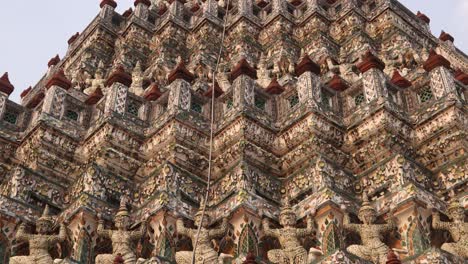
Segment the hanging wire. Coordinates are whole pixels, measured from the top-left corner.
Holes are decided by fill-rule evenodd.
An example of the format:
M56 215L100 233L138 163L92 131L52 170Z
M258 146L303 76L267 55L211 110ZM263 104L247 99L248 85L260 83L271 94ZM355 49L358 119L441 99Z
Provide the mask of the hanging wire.
M201 203L202 207L202 213L195 240L192 257L192 264L195 264L195 256L203 221L206 214L206 207L209 196L209 192L211 187L212 161L213 148L214 126L214 121L215 99L215 76L218 71L222 53L223 52L223 48L227 26L227 21L229 13L229 6L231 0L227 0L226 11L224 18L223 28L221 40L216 63L212 76L212 84L211 107L210 134L208 165L207 188L203 202Z

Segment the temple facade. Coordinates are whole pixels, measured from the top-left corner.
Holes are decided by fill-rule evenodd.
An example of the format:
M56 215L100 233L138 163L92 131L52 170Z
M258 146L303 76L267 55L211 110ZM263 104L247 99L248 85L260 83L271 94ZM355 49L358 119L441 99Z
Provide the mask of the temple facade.
M114 0L101 0L99 13L83 31L70 37L67 55L53 57L43 78L34 86L22 91L20 105L8 98L15 88L5 73L0 80L0 263L35 264L64 263L97 264L185 263L189 264L252 263L308 264L313 263L466 263L468 251L468 227L466 221L468 202L467 128L468 56L454 46L455 38L445 31L437 38L430 32L430 18L419 12L415 14L395 0L136 0L134 7L121 14L115 11L117 4Z

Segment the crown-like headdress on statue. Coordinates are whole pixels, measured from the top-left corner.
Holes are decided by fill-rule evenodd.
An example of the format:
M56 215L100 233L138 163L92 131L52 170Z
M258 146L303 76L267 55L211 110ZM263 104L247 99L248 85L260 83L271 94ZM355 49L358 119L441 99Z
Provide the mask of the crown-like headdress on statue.
M126 205L126 200L124 196L122 196L120 201L120 205L115 217L117 218L124 217L129 217L129 212Z
M51 216L50 215L50 210L48 205L46 205L43 212L41 217L39 219L38 217L37 223L41 223L52 224L53 222L53 220Z
M361 208L359 210L359 214L363 214L366 213L371 212L375 214L376 212L376 211L372 206L369 201L369 199L366 193L364 191L362 199L363 201Z
M290 204L290 202L288 198L285 198L284 202L283 200L283 205L282 205L280 213L280 217L286 215L294 215L295 217L295 213L292 208Z
M447 213L450 215L451 215L455 212L461 210L459 209L464 210L464 208L457 199L453 198L449 205L447 209Z

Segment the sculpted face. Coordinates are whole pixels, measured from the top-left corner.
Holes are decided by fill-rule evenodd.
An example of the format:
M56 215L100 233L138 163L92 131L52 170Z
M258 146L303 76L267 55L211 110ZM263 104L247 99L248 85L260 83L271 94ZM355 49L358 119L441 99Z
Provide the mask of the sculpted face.
M208 215L204 214L206 215L203 218L203 222L201 222L201 215L196 216L195 220L195 224L198 228L199 227L201 223L201 227L206 228L210 227L209 226L210 219Z
M451 217L453 221L457 223L464 222L465 215L464 211L465 210L461 207L453 209L450 213L450 219Z
M37 233L41 235L45 235L49 232L51 228L51 224L49 222L45 221L38 221L36 224L36 229Z
M369 211L360 212L358 216L361 221L365 224L369 225L374 223L376 220L376 215L375 211L371 210L367 210Z
M128 216L121 216L116 219L115 224L118 230L122 231L126 231L128 228L130 220Z
M280 224L285 227L291 227L295 225L296 223L296 218L295 214L285 214L280 216Z

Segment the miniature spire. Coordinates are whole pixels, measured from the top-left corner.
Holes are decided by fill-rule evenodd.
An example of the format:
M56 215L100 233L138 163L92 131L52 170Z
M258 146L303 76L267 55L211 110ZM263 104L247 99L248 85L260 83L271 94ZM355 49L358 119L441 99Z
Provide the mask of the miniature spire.
M306 54L304 54L304 55L299 63L295 68L296 75L299 76L308 71L313 73L317 75L320 75L321 70L319 65L318 65L310 59L310 57Z
M142 4L148 7L152 6L151 5L151 1L149 0L135 0L134 5L136 7L139 5L137 4Z
M422 21L426 23L426 24L430 24L430 20L431 22L430 18L423 13L422 13L419 11L418 11L416 16Z
M223 94L224 92L220 87L217 81L215 79L214 86L215 98L217 98ZM211 98L212 96L213 90L213 86L209 86L211 87L204 93L204 96Z
M357 67L361 73L364 73L374 68L378 69L382 72L385 68L385 63L383 62L377 57L369 50L365 54L362 58L361 62L357 64Z
M78 38L80 35L79 31L78 33L77 31L76 34L75 34L71 37L70 38L67 43L70 45L74 43Z
M53 220L51 216L50 215L50 209L48 204L47 203L43 211L42 216L36 221L39 222L52 222Z
M108 87L117 82L122 84L128 87L130 87L130 86L132 82L132 76L126 72L123 66L122 65L118 65L115 69L110 75L107 80L105 84Z
M337 91L343 91L347 89L348 87L348 86L344 80L337 74L335 74L332 79L328 82L328 86L333 89Z
M442 30L442 31L439 37L440 40L445 42L448 41L452 42L453 43L455 39L454 38L453 36L449 34Z
M405 79L407 78L402 77L398 70L394 70L392 79L391 80L392 83L401 88L407 88L413 85L412 84L409 80Z
M56 72L55 73L49 81L47 82L46 87L48 89L53 86L58 86L66 90L68 90L72 85L71 81L66 77L63 69L61 69Z
M8 95L9 95L14 91L14 87L11 83L8 76L8 72L5 72L3 76L1 77L0 78L0 92L2 92Z
M32 89L32 88L30 85L28 88L23 91L22 92L20 95L21 98L24 98Z
M55 66L60 62L60 58L58 54L57 55L49 60L48 65L49 68L53 66Z
M375 211L375 210L370 203L369 200L367 193L364 192L362 196L362 201L363 199L362 205L359 211L359 213L365 212L368 211Z
M162 94L158 86L154 81L150 86L150 87L144 96L145 99L149 101L154 101L158 99Z
M441 55L437 54L435 50L431 50L429 56L429 57L425 63L423 64L423 68L428 72L429 72L438 67L441 67L450 68L451 64L446 58Z
M272 79L271 83L267 86L266 91L267 93L272 94L282 94L280 93L284 92L284 88L280 85L275 76L275 78Z
M257 79L257 70L252 67L251 67L245 58L241 58L240 60L231 71L230 78L231 82L235 80L238 77L242 75L246 75L253 79Z
M178 59L179 61L177 65L169 74L168 78L168 82L169 84L176 80L177 79L182 79L190 83L195 79L194 75L186 69L186 67L184 61L180 56Z
M113 0L102 0L100 4L100 8L102 8L107 5L108 5L115 9L117 7L117 3Z
M97 87L88 97L85 101L85 104L90 105L94 105L101 100L102 97L104 96L102 91L100 87Z

